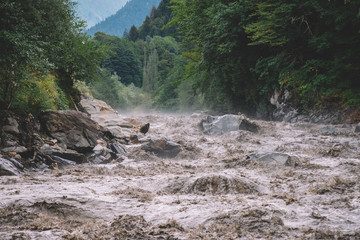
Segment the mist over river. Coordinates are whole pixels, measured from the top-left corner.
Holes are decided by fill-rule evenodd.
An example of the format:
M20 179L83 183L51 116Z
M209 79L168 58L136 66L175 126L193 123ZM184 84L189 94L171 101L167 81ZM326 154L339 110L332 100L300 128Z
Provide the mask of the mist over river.
M256 120L250 120L260 127L257 133L243 130L231 131L218 136L205 135L199 126L205 115L201 113L183 115L151 113L122 116L143 123L150 123L149 133L139 136L139 143L126 145L127 155L123 159L106 164L78 164L59 169L40 172L30 172L17 176L1 176L0 181L0 239L280 239L360 239L360 135L355 133L353 125L327 125L304 123L271 122ZM161 157L142 148L147 141L164 138L181 146L181 151L174 157ZM261 160L250 157L266 153L289 157L286 162Z

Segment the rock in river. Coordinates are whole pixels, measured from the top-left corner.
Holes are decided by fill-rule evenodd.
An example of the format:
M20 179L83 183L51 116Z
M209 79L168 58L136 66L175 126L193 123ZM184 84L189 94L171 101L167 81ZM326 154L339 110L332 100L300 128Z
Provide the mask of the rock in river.
M201 125L202 128L204 133L210 135L221 135L227 132L233 131L244 130L252 132L258 132L259 128L256 124L252 123L246 119L242 118L238 115L233 115L227 114L229 115L217 116L207 116L206 119L202 120Z
M272 164L282 165L295 167L299 165L300 165L300 160L295 156L291 156L287 154L279 152L256 152L249 154L247 157L248 160L252 160L264 162Z
M158 157L165 158L172 158L176 157L181 150L181 145L178 144L174 142L168 140L164 138L156 140L151 140L146 144L142 146L142 149L146 151L155 153Z
M2 158L0 158L0 176L9 176L21 174L19 170L12 161ZM13 161L15 161L14 159Z
M97 140L101 134L99 125L91 119L84 113L76 111L70 110L64 111L48 111L44 112L39 116L42 127L49 135L61 142L65 144L68 148L73 149L77 151L82 153L91 151L97 144Z

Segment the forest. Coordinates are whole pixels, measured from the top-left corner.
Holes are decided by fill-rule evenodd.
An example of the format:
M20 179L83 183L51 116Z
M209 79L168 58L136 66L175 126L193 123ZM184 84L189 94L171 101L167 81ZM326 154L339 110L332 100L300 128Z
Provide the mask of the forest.
M92 38L85 33L84 24L76 15L73 2L69 0L49 0L46 4L39 0L5 0L0 3L1 14L0 45L1 52L0 63L0 103L3 110L22 109L35 113L45 109L65 109L74 108L81 94L88 95L104 100L117 109L130 109L141 108L174 111L206 109L221 113L242 111L251 114L257 111L263 112L265 116L275 108L268 101L275 91L282 93L286 90L291 93L291 102L301 111L305 113L313 108L350 106L359 109L360 102L360 2L356 0L289 0L285 1L263 0L162 0L157 8L153 8L140 27L133 26L120 37L98 32Z

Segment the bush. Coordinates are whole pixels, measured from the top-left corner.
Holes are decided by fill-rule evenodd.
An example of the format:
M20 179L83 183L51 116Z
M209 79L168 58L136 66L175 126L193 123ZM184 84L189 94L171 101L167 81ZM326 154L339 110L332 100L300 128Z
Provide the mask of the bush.
M21 85L16 93L14 101L12 106L16 109L24 110L29 111L33 113L37 113L43 110L47 110L68 109L69 107L67 98L63 91L58 87L57 83L57 79L52 75L46 75L44 76L34 76L28 79L25 83Z

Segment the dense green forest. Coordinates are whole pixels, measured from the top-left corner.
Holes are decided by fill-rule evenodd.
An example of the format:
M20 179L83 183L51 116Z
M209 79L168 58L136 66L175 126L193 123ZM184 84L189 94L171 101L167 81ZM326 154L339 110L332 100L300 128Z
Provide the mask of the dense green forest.
M0 16L1 26L1 83L1 105L7 108L26 107L30 109L61 108L71 106L71 98L76 98L78 91L105 100L115 108L132 109L138 107L168 110L191 110L207 108L221 113L243 111L249 113L259 112L270 113L274 107L268 102L275 90L281 92L290 91L292 103L303 112L327 106L338 107L348 106L360 108L360 0L290 0L286 1L260 0L162 0L157 8L153 7L140 27L133 26L120 37L101 32L95 33L93 39L83 33L83 24L76 19L72 2L65 0L51 0L46 4L39 0L22 1L6 0L1 3L1 10L7 14Z
M175 16L171 23L178 25L182 41L190 55L199 57L193 63L199 72L203 72L202 78L197 78L196 83L212 106L219 109L226 108L230 110L236 108L242 109L246 106L264 108L271 93L276 89L287 89L294 94L294 102L305 110L315 104L331 101L335 103L354 105L359 106L360 74L359 56L360 31L360 2L355 0L338 0L318 1L314 0L268 1L263 0L255 1L248 0L236 1L172 0Z
M142 68L142 74L138 75L142 80L140 85L138 81L133 81L134 85L140 87L152 96L154 107L174 110L206 107L219 112L229 112L244 111L249 113L257 111L266 113L272 110L269 99L276 89L282 93L285 89L292 93L291 102L304 113L314 107L335 106L360 106L360 44L360 2L354 0L336 1L294 0L282 2L276 1L263 1L239 0L235 1L207 0L163 0L158 8L153 10L138 29L134 26L118 41L133 42L132 50L140 64L137 69ZM104 64L114 73L111 62L119 58L125 58L126 54L117 54ZM121 82L128 84L128 78L117 71Z

